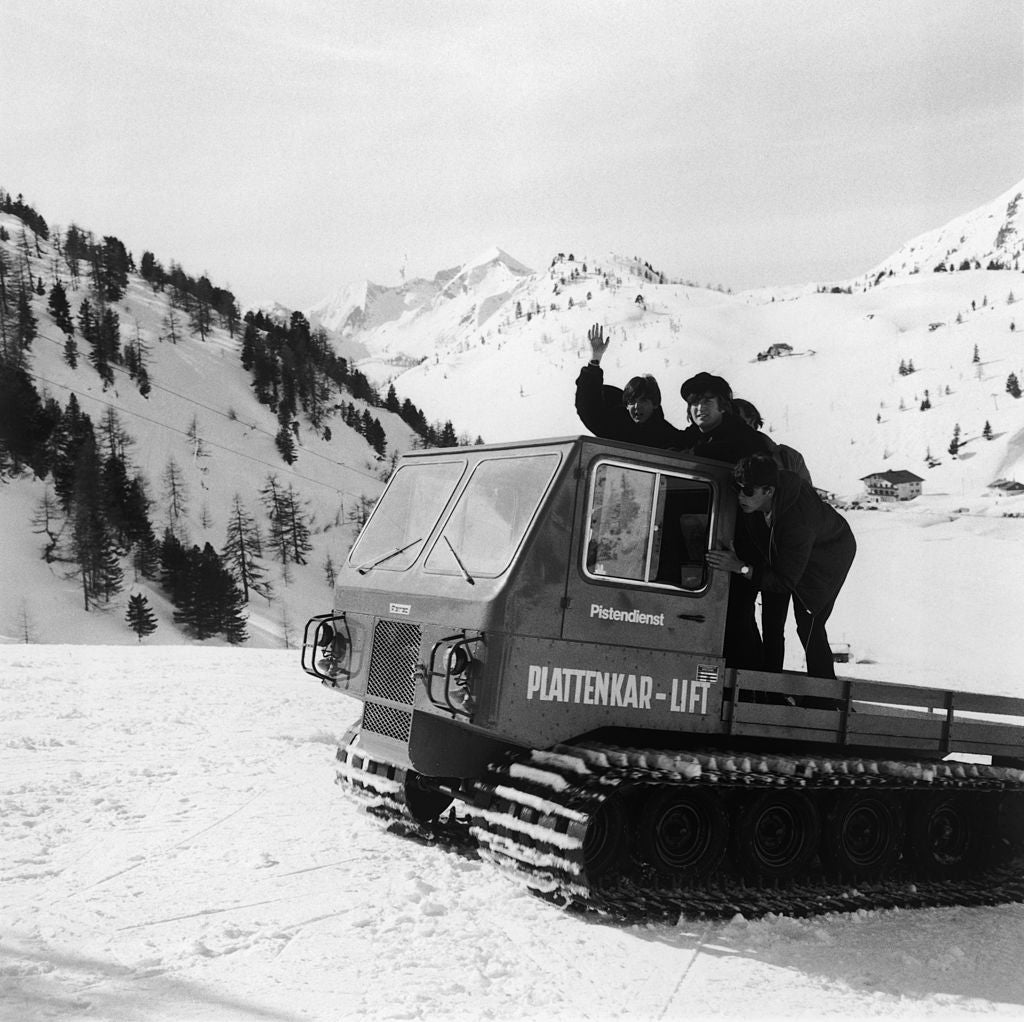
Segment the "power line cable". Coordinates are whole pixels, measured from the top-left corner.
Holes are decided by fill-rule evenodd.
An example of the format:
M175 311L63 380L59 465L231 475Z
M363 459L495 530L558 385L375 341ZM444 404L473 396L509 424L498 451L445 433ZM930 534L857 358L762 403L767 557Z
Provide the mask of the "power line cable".
M313 484L321 485L345 496L358 499L364 496L311 477L306 476L290 468L272 465L256 457L212 441L206 439L204 443L228 453L251 461L273 472L283 473ZM191 439L187 432L165 423L90 394L88 397L98 403L121 413L134 416L160 428L176 433ZM78 396L77 392L69 386L50 380L35 373L25 371L30 378L51 386L60 388Z
M172 389L150 380L150 387L171 395L180 400L189 403L233 422L241 421L227 413L207 405L193 398L180 394ZM322 459L334 468L341 468L379 483L378 478L357 468L334 461L325 455L310 449L304 449L305 454ZM276 440L275 435L255 423L242 423L254 431L264 435L272 440ZM41 332L38 337L62 348L62 342ZM120 365L110 365L111 369L123 374L131 379L130 374ZM128 414L136 414L129 411Z

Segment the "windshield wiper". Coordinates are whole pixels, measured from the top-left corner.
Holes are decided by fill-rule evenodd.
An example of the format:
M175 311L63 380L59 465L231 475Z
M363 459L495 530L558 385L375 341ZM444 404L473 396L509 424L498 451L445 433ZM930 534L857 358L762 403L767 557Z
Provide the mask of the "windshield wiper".
M456 561L464 577L469 584L474 585L475 581L466 568L455 549L446 536L443 536L444 540Z
M418 538L400 547L393 550L374 561L361 566L356 569L359 574L364 575L377 566L392 558L397 556L419 543L422 542L422 538Z

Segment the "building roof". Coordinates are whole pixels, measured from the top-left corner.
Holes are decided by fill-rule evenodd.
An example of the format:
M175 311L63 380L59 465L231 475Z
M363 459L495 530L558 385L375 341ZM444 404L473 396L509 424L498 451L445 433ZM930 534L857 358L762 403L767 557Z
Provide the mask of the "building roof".
M861 481L876 479L884 480L892 484L908 483L915 482L923 482L923 478L907 470L889 470L882 472L878 472L872 473L865 477L861 477Z

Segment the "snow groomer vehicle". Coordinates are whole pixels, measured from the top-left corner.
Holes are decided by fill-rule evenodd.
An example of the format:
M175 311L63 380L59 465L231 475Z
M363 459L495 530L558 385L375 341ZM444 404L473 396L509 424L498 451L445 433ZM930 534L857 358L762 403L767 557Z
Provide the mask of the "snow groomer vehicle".
M681 911L712 915L798 914L875 907L1024 900L1024 872L1017 862L1024 830L1024 700L930 687L734 669L723 656L730 575L707 567L705 551L732 538L737 508L729 466L588 437L420 451L403 456L337 578L334 609L308 621L301 666L328 688L362 701L362 715L338 749L338 782L399 831L473 848L553 899L615 913Z

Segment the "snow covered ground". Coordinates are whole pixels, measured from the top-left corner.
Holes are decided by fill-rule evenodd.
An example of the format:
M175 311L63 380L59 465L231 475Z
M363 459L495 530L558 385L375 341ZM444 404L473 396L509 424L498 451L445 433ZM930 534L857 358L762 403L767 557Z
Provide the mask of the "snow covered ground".
M1020 949L1024 944L1024 906L857 913L802 920L785 917L629 925L563 912L529 895L484 863L389 835L333 785L334 744L358 713L358 703L324 689L300 671L296 651L212 647L3 645L0 654L0 1015L4 1021L113 1020L553 1019L628 1019L1021 1016L1024 1010ZM851 671L885 680L905 673L893 650L925 657L943 620L910 608L902 616L891 609L904 596L897 571L886 584L874 579L875 601L847 600L847 627L856 632L888 614L894 625L873 639L872 664L851 664ZM947 602L965 638L930 648L931 677L970 662L970 646L987 652L961 686L1014 693L1007 673L1022 647L1019 635L992 647L1001 623L963 617L975 584L969 578ZM858 519L864 561L901 547L912 566L916 532L951 548L948 518L926 530L898 515L864 513ZM984 575L1006 550L1000 542L958 544ZM999 596L1019 602L1020 581Z

